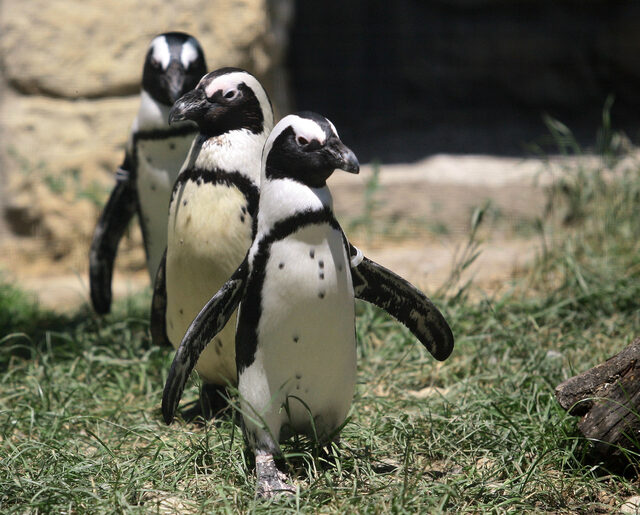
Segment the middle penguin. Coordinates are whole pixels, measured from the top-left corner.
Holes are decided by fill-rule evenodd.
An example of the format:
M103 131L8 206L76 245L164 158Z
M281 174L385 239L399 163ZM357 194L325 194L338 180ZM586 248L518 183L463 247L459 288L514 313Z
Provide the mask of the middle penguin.
M195 89L178 99L169 114L169 123L187 120L196 122L200 131L194 142L174 186L169 209L167 250L158 271L154 287L151 318L151 331L155 344L167 339L177 349L189 325L209 299L225 282L243 260L254 235L255 217L258 204L262 148L273 126L273 113L270 101L263 87L252 74L237 68L222 68L204 76ZM235 356L235 315L202 354L196 368L203 382L200 401L182 416L188 420L201 415L205 420L226 405L222 396L226 384L237 384Z

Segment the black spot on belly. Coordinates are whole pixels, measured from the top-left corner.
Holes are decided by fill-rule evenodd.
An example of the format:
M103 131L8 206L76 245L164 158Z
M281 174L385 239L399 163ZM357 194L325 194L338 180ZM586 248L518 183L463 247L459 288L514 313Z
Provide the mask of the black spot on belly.
M169 148L172 150L176 149L175 148L175 143L171 142L169 144Z
M297 374L295 376L297 380L300 380L302 377L303 376L299 373L295 373Z
M318 263L319 268L324 268L324 261L322 260L321 259Z
M216 341L216 345L218 348L222 348L223 347L223 343L221 339L219 338L217 338Z
M240 218L241 223L244 223L245 221L245 216L243 215L241 215Z
M323 272L320 272L319 275L320 280L324 280L324 276L325 277Z
M338 264L337 266L337 270L341 272L343 268L342 264Z
M146 156L146 160L148 164L152 164L152 160L150 156Z
M293 338L294 343L297 343L299 341L299 337L296 335L294 335Z
M313 259L315 255L315 253L314 249L311 249L309 253L310 258Z
M242 213L245 214L247 213L247 209L244 205L241 209Z
M179 312L181 315L185 313L184 312L182 308L178 310L180 311Z
M278 267L280 268L278 269L283 269L285 265L284 264L283 262L280 262Z
M183 206L186 206L187 204L187 200L183 200Z
M155 184L151 184L150 188L152 192L153 191L156 191L157 188Z
M321 300L322 299L325 297L325 292L321 290L318 294L318 296Z

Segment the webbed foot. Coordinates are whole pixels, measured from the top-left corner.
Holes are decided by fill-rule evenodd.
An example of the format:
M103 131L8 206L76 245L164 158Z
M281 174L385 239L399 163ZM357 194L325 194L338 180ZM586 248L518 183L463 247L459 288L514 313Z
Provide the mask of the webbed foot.
M255 456L257 483L256 493L258 497L268 499L273 497L279 494L287 496L291 496L295 494L295 488L287 482L287 476L277 468L272 454L259 452Z

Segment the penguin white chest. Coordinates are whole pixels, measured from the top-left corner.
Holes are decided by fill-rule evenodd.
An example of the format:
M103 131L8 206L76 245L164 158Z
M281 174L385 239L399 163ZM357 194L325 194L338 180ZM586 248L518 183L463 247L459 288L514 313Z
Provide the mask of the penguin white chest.
M167 335L176 349L189 325L206 303L226 281L242 261L250 244L252 219L248 212L247 200L240 190L232 186L201 181L188 180L176 188L170 207L166 269L167 307ZM207 382L221 384L236 380L235 351L235 314L210 345L202 352L195 368Z
M152 281L167 243L167 219L171 190L188 152L193 138L192 134L163 139L143 140L137 141L137 188L146 247L148 254L148 268Z
M257 329L257 349L255 362L242 373L240 380L240 392L264 413L274 435L279 435L279 426L290 424L294 431L310 434L315 431L321 439L337 428L345 419L352 401L356 375L356 357L354 296L347 255L345 251L341 232L327 225L307 226L286 239L272 243L266 265L261 300L261 313ZM286 411L279 408L283 405L287 406ZM253 383L267 382L261 386Z

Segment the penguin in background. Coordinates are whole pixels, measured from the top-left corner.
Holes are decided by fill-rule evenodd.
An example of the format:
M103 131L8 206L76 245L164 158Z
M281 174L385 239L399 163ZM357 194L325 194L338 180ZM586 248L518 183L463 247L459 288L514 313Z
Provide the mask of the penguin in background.
M119 243L132 217L137 214L142 232L149 276L153 280L166 245L166 225L171 189L198 130L196 123L186 122L169 126L168 119L170 109L176 100L188 91L192 90L207 71L203 50L195 37L179 32L168 32L157 36L152 40L146 55L143 71L139 110L131 128L123 162L116 173L116 183L95 228L90 249L90 291L93 308L99 314L110 313L112 295L111 286L114 263Z
M173 189L169 210L166 256L160 265L154 286L151 317L151 334L155 345L167 340L177 349L189 325L209 299L225 282L242 261L253 238L258 201L262 148L273 126L272 106L266 91L255 77L242 69L226 67L212 72L203 77L194 90L186 94L176 102L169 115L170 123L189 121L197 123L199 131ZM182 415L186 421L200 416L207 420L227 405L223 395L227 385L236 383L234 320L216 336L195 367L202 381L200 400Z
M333 213L331 195L325 180L337 169L358 174L359 165L355 154L341 142L333 123L318 114L302 112L284 118L276 125L268 139L263 153L261 187L255 236L243 262L197 316L187 331L172 364L163 394L162 407L165 421L170 424L187 379L197 359L240 304L236 334L236 362L244 436L256 457L257 494L262 497L293 490L275 464L274 457L280 455L280 443L295 433L305 434L322 444L335 440L351 405L356 379L355 296L383 308L411 330L437 360L446 360L453 348L453 335L444 317L425 295L399 276L366 258L349 243Z

